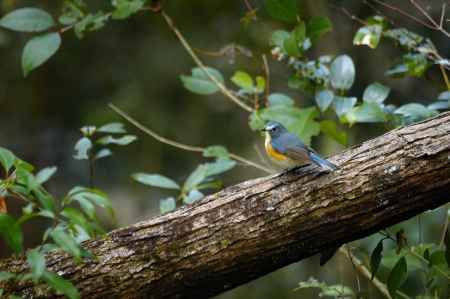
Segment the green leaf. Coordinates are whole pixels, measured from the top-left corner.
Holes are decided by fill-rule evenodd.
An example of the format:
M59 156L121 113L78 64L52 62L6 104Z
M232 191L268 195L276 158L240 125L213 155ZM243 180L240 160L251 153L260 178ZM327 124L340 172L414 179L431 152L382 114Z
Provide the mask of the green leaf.
M264 92L266 84L266 82L265 78L261 76L257 76L256 79L256 92L262 93L263 92Z
M193 68L192 71L192 76L187 76L181 75L180 77L183 83L185 88L194 93L205 95L210 95L215 93L220 90L215 83L211 81L207 74L200 68ZM219 82L223 84L224 83L224 79L220 72L215 69L210 67L206 67L207 72L212 76Z
M432 110L446 110L450 108L449 103L448 101L436 101L427 106L427 109Z
M225 147L216 145L217 146L210 146L204 149L203 154L204 157L213 157L221 159L228 159L229 157L229 153L227 149Z
M0 27L1 27L16 31L29 32L40 32L49 29L55 25L55 23L51 15L50 15L45 11L40 9L34 8L29 7L15 10L4 16L0 20Z
M0 282L2 281L6 281L16 277L16 275L15 274L10 272L0 271Z
M50 57L54 55L59 48L61 44L61 38L60 34L56 32L54 32L34 37L27 42L23 50L22 57L22 68L25 78L31 71L40 66L47 61Z
M278 20L288 22L295 22L297 18L297 0L264 0L265 6L270 16Z
M450 101L450 91L446 91L441 93L440 93L438 97L438 100L446 101Z
M280 48L284 50L284 41L290 37L290 33L286 31L282 30L276 30L278 31L274 31L271 36L271 44Z
M408 272L407 271L407 265L405 257L401 257L398 261L390 273L388 277L387 284L388 290L390 294L393 298L396 298L396 292L406 280Z
M81 259L83 252L82 248L79 246L73 237L60 228L58 228L51 231L50 235L56 244L58 245L65 251L74 257L77 261L81 261Z
M390 88L379 83L373 83L366 88L363 94L363 101L367 102L372 103L382 104L384 101L388 96L390 92Z
M315 93L315 100L319 108L322 112L326 111L333 101L334 97L334 93L330 90L321 90Z
M320 37L326 33L331 31L332 29L332 24L330 20L326 17L313 17L308 21L306 29L307 35L311 40L313 42L320 38Z
M445 243L445 257L447 264L447 265L450 269L450 235L448 227L447 230L445 233L444 241Z
M206 166L206 177L217 175L225 172L233 168L236 164L236 162L232 160L226 159L219 159L215 161L216 162L203 164L204 165Z
M326 283L320 282L314 278L311 278L305 281L300 282L298 287L293 290L296 291L303 289L312 288L316 288L320 290L319 297L332 297L336 299L345 299L356 298L356 296L352 289L346 286L342 285L327 285Z
M288 96L283 94L277 93L272 93L274 94L270 94L268 100L269 100L269 104L271 107L279 105L284 106L293 106L294 104L294 100Z
M186 204L191 204L199 200L205 196L201 193L201 192L196 189L192 189L188 194L188 195L183 198L183 202Z
M382 26L378 25L368 25L370 26L366 26L359 28L354 37L353 42L354 45L365 45L373 49L377 48L378 45L380 41L381 35L383 30Z
M348 138L346 132L344 131L338 132L336 123L332 120L324 120L320 122L320 129L324 134L333 139L339 143L345 146L346 146L348 142Z
M93 236L93 235L96 231L94 228L85 217L82 212L81 212L77 209L69 207L65 207L61 213L62 216L66 217L71 225L78 225L84 229L89 235L89 236Z
M23 238L22 231L20 226L15 219L8 215L0 212L0 233L4 239L7 245L16 253L22 252L22 248Z
M81 137L83 138L79 139L75 145L74 150L75 148L76 153L74 156L75 159L80 160L85 160L89 159L89 153L93 146L91 141L90 139L86 137Z
M111 150L106 148L104 148L102 149L96 153L95 158L96 160L104 158L112 155L113 154Z
M16 156L10 151L9 150L2 147L0 147L0 163L5 171L5 173L8 173L12 166L13 166L16 159Z
M136 173L131 176L131 177L138 182L150 186L169 189L180 189L180 187L177 183L170 179L164 176L158 174Z
M345 115L348 121L351 125L355 123L369 123L386 122L387 118L385 113L381 106L377 103L371 102L365 102L361 105L353 108Z
M371 277L371 281L375 277L382 259L383 243L383 239L381 239L376 246L371 255L370 260L370 269L372 274Z
M306 34L306 28L304 22L300 22L290 34L288 38L284 40L283 47L286 52L289 56L298 57L302 56L303 48L303 44L305 40Z
M42 184L46 182L56 173L57 169L58 168L54 166L52 167L47 167L39 171L36 175L35 179L38 184Z
M437 111L427 109L424 105L416 103L411 103L402 106L394 111L395 115L396 114L402 115L405 119L405 123L410 123L422 120L433 116L437 114Z
M107 210L107 211L112 218L114 218L114 210L112 206L111 202L106 193L103 192L97 189L87 188L77 186L69 191L68 198L72 200L72 199L79 202L83 209L89 210L90 207L85 203L85 199L92 203Z
M48 271L44 271L43 276L44 281L53 288L53 289L66 296L70 299L79 299L80 297L79 293L76 287L69 281L56 274Z
M110 15L106 14L101 11L100 11L95 14L89 14L85 16L81 20L76 23L74 29L76 36L80 39L84 37L84 33L88 31L95 31L100 29L105 26L107 20L109 19Z
M231 79L232 82L245 91L251 94L254 90L254 83L252 78L248 73L241 71L237 71L233 76Z
M97 141L98 144L105 145L113 144L123 146L129 145L137 139L137 137L133 135L125 135L119 138L116 138L110 135L108 135L103 137L98 140Z
M114 134L115 133L126 133L126 129L125 131L124 126L122 123L115 122L113 123L109 123L102 126L97 130L98 132Z
M112 3L115 8L115 9L112 14L112 18L115 19L125 19L132 15L136 13L144 7L145 1L143 0L113 0Z
M357 101L357 98L353 97L347 97L335 96L334 99L333 103L333 107L337 115L340 117L346 114L353 108Z
M34 283L38 282L41 277L42 276L46 266L46 262L45 257L38 249L32 249L27 252L27 261L31 269L33 281L36 282Z
M172 197L164 199L162 199L160 201L160 212L163 214L171 211L175 209L176 207L176 202L174 198Z
M341 55L336 57L331 65L330 72L330 76L331 84L335 89L342 90L346 90L350 89L354 82L355 76L355 67L352 59L347 55Z
M207 166L204 165L206 164L201 164L192 172L186 180L183 187L184 190L189 191L195 188L202 182L207 178Z

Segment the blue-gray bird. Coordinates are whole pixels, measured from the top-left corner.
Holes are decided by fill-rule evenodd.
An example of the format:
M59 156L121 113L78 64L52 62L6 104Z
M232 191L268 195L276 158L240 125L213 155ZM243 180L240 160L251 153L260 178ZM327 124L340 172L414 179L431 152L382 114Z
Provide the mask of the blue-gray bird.
M295 166L299 166L312 163L317 165L326 170L333 171L338 168L336 165L320 157L314 150L307 146L294 134L289 132L281 123L274 121L269 121L263 129L266 132L265 147L267 154L273 159L284 164Z

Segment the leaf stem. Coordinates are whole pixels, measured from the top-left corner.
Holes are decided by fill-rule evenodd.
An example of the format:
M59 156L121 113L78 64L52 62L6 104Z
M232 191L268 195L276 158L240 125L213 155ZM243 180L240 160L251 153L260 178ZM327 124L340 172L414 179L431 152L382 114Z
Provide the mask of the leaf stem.
M205 149L204 147L192 146L177 142L166 138L159 135L147 127L140 123L129 115L114 105L110 103L108 106L114 111L137 128L146 134L152 137L158 141L165 144L181 149L188 151L194 152L198 152L202 153ZM270 169L263 166L259 164L237 155L232 153L229 153L230 158L263 171L267 173L274 173Z
M183 46L194 61L204 72L208 77L219 89L223 94L236 104L245 110L249 112L253 112L253 108L244 103L229 90L224 86L224 84L219 81L213 76L208 71L204 64L195 53L193 49L175 25L171 18L163 11L161 13L167 23L169 27L174 33L177 37Z

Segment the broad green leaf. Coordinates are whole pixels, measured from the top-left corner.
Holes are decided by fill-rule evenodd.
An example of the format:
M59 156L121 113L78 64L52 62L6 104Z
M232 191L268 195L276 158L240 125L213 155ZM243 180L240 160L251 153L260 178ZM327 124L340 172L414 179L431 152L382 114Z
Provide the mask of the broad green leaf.
M232 160L226 159L218 159L215 161L216 162L203 164L204 165L206 166L206 177L217 175L225 172L233 168L236 164L236 162Z
M326 111L333 101L334 97L334 93L330 90L321 90L315 93L315 100L319 108L322 112Z
M9 280L16 277L16 275L15 274L10 272L0 271L0 282L3 281Z
M387 119L386 115L382 108L379 104L372 102L363 102L362 105L353 108L345 115L348 121L351 125L355 123L368 123L385 122Z
M81 227L91 236L95 233L95 229L94 228L85 217L82 212L81 212L77 209L69 207L65 207L61 213L62 216L66 217L71 225L78 225Z
M114 210L112 206L111 202L106 193L103 192L97 189L86 188L78 186L69 191L68 198L79 202L83 209L86 208L88 211L90 207L84 203L85 199L98 206L106 209L110 216L110 217L114 218L115 216Z
M278 20L288 22L295 22L297 18L297 0L264 0L265 6L270 16Z
M162 199L160 201L160 212L163 214L171 211L175 209L176 207L176 202L174 198L172 197L164 199Z
M125 19L141 10L145 4L146 0L113 0L112 3L115 8L115 9L112 14L112 18L115 19Z
M101 11L99 11L95 14L90 14L86 15L79 21L75 24L74 29L76 36L81 40L84 36L85 32L98 30L104 27L106 23L106 21L110 18L110 14L105 13Z
M33 70L41 65L47 61L50 57L54 55L59 48L61 44L61 38L60 34L56 32L54 32L34 37L27 42L23 50L22 57L22 67L23 73L25 77Z
M415 33L404 28L394 28L396 29L391 29L384 32L385 37L393 39L399 43L400 45L409 49L413 49L418 47L422 42L424 38L421 36Z
M44 31L54 26L55 23L51 15L45 11L40 9L28 7L15 10L4 16L0 20L0 27L1 27L16 31L29 32L39 32Z
M353 44L356 45L365 45L373 49L377 48L378 45L381 37L383 28L379 25L369 25L367 26L361 27L356 33L353 40Z
M370 260L370 269L372 274L371 277L371 281L375 277L382 259L383 243L383 239L381 239L376 246L371 255Z
M186 204L191 204L199 200L205 196L201 193L201 192L196 189L192 189L188 194L188 195L183 198L183 202Z
M320 129L324 134L333 139L339 143L345 146L346 146L348 142L348 138L346 132L344 131L338 131L336 123L332 120L324 120L320 122Z
M316 288L320 290L318 295L320 298L325 297L332 297L336 299L346 299L355 298L356 296L352 289L346 286L342 285L327 285L326 283L320 282L314 278L311 278L306 281L300 282L298 287L293 290L298 291L302 289L312 288Z
M195 188L208 177L207 172L208 171L207 166L204 165L206 164L201 164L192 172L186 180L183 187L184 190L189 191Z
M56 173L57 169L58 168L54 166L52 167L47 167L39 171L36 175L35 179L38 184L42 184L46 182Z
M125 131L124 126L122 123L114 122L116 123L109 123L102 126L97 130L98 132L114 134L115 133L126 133L126 129Z
M104 148L100 150L96 153L95 158L96 160L104 158L112 155L113 154L111 150L106 148Z
M180 77L184 85L184 87L194 93L208 95L216 93L219 89L217 85L210 79L203 69L199 68L193 68L191 76L187 76L181 75ZM215 69L210 67L206 67L206 71L219 82L223 84L224 80L220 72Z
M15 155L10 151L9 150L2 147L0 147L0 163L5 171L5 173L8 173L11 168L14 164L14 162L16 159Z
M65 251L74 257L77 261L81 261L81 259L83 252L82 248L78 245L74 238L63 230L63 229L58 228L51 231L50 235L56 244L58 245Z
M416 103L411 103L402 106L394 111L395 115L396 114L402 115L405 119L405 123L409 123L419 121L433 116L437 114L437 111L427 109L424 105Z
M348 97L334 96L333 105L333 107L337 115L340 117L346 114L353 108L357 101L357 98L353 97Z
M37 249L32 249L27 252L27 261L31 269L32 277L34 282L36 283L41 277L42 276L46 266L46 261L44 255Z
M86 137L81 137L83 138L79 139L75 145L74 150L75 148L76 153L74 156L75 159L80 160L85 160L89 159L89 153L93 146L91 141L90 139Z
M4 239L7 245L16 253L22 252L22 248L23 238L22 231L20 225L16 221L16 220L7 214L0 213L0 233Z
M264 92L266 84L266 82L265 78L261 76L257 76L256 79L256 91L260 93Z
M279 105L284 106L293 106L294 104L294 100L288 96L283 94L277 93L272 93L274 94L270 94L268 100L269 100L269 104L271 107Z
M332 30L332 24L330 20L326 17L313 17L308 21L306 29L307 35L312 41L313 42L320 38L323 35L328 32Z
M70 281L63 278L55 273L47 271L44 271L43 276L44 281L49 285L55 290L60 293L66 296L70 299L79 299L80 297L79 293L77 289Z
M436 101L427 106L427 109L432 110L445 110L450 108L449 103L449 101Z
M365 90L363 94L363 101L373 103L382 104L384 101L388 96L390 92L390 88L379 83L371 83Z
M350 89L354 82L355 76L355 67L352 59L347 55L341 55L336 57L331 65L330 72L330 78L332 86L336 89L341 90L346 90Z
M286 52L289 56L298 57L300 57L303 51L303 44L305 40L306 34L306 28L304 22L300 22L290 34L288 38L284 40L283 47Z
M132 175L132 177L136 181L146 185L151 186L169 189L180 189L180 187L177 183L170 179L164 176L158 174L136 173Z
M386 76L397 77L411 76L416 77L422 77L429 68L431 64L426 54L417 54L407 53L402 58L402 63L399 64L392 67L387 71L385 73Z
M232 82L245 91L251 94L254 90L254 83L252 78L248 73L241 71L237 71L233 76L231 79Z
M276 30L278 31L274 31L271 36L271 44L280 48L284 50L284 41L290 37L290 33L286 31L282 30Z
M440 93L438 97L438 100L449 101L450 101L450 91L446 91L441 93Z
M217 146L210 146L204 149L203 154L204 157L213 157L221 159L228 159L229 157L229 153L227 149L225 147L216 145Z
M129 145L137 139L137 137L133 135L125 135L121 137L117 138L114 137L110 135L107 135L97 140L97 143L103 145L107 145L111 144L123 146Z
M388 290L390 294L393 298L396 298L396 292L406 280L408 272L407 269L407 263L405 257L401 257L390 273L388 277L387 284Z

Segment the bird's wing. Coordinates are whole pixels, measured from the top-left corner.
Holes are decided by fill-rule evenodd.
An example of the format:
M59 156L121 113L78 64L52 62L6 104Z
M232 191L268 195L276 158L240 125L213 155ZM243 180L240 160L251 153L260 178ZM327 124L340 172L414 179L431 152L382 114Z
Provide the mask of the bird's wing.
M295 135L291 133L285 133L280 136L274 140L272 146L278 151L283 154L287 156L291 159L300 162L307 162L310 160L309 153L313 150L308 147Z

